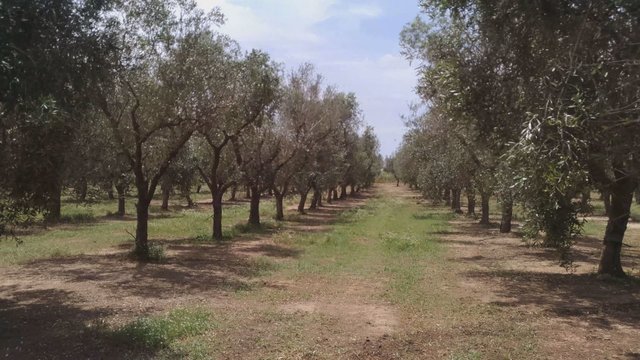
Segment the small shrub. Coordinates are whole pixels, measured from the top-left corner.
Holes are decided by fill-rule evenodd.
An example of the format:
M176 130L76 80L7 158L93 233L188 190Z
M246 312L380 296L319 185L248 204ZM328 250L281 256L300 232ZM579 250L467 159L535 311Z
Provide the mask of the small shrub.
M150 243L149 246L149 259L150 261L161 262L166 260L165 248L164 245L157 243Z

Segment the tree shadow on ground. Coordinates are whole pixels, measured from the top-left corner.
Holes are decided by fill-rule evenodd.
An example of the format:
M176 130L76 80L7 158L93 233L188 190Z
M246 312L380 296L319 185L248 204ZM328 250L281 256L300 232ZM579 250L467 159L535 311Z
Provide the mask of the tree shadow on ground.
M93 307L89 309L74 304L76 300L73 292L55 289L24 290L14 289L11 293L11 297L0 299L0 342L2 346L1 354L8 359L41 359L45 358L56 359L101 359L122 357L125 353L132 358L141 358L144 354L117 342L112 335L101 326L101 319L114 313L112 309ZM145 350L144 355L153 357L153 353Z
M579 318L588 320L592 325L605 329L611 329L614 324L622 324L640 330L640 281L634 278L623 280L603 280L592 274L575 274L545 273L521 271L469 271L466 276L489 282L498 281L501 286L497 293L503 300L492 302L496 305L508 307L534 305L553 315L563 319Z

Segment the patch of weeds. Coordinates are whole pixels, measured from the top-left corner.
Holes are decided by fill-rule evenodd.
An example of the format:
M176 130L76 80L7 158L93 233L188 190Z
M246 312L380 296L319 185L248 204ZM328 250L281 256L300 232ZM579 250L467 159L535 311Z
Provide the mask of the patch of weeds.
M64 257L69 255L70 254L66 251L60 248L56 248L51 252L50 257L55 258L59 258Z
M136 347L140 347L148 349L158 350L172 346L177 340L188 337L197 336L202 334L216 325L212 321L210 312L199 309L179 309L173 311L166 315L161 316L143 317L133 321L113 331L113 337L118 341Z
M387 232L380 235L382 241L382 245L388 250L394 252L406 252L414 250L422 250L430 252L435 250L434 243L426 238L420 239L411 234L400 234L392 232Z
M478 360L482 358L480 353L474 350L470 350L462 353L457 353L453 354L450 358L450 360Z
M250 261L249 266L249 271L251 276L263 276L268 274L279 269L279 265L266 257L260 256Z
M94 222L97 220L92 212L78 212L80 213L65 214L61 215L59 222L69 224L80 224Z
M258 226L246 223L240 223L235 225L231 230L229 235L232 237L238 234L266 234L272 231L277 230L281 227L279 224L272 222L264 222Z
M165 246L159 243L150 243L149 246L149 260L155 262L162 262L166 260L166 257Z
M199 243L210 243L214 241L211 235L207 234L199 234L201 235L197 235L193 240L194 242Z

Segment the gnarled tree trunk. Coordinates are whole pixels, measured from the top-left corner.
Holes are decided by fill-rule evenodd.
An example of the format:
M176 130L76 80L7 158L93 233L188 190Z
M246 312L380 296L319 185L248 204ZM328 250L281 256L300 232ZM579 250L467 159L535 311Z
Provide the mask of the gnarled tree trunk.
M615 173L617 179L610 188L611 202L608 214L608 221L603 242L603 248L598 270L598 274L606 274L620 277L625 275L621 262L621 251L624 237L630 215L630 210L633 199L633 192L637 185L637 181L618 169Z

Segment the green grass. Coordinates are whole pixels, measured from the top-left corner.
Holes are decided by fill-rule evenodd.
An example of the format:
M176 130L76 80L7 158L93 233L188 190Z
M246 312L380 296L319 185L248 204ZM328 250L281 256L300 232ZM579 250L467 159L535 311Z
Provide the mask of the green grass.
M163 351L159 354L163 357L198 358L205 352L199 345L198 337L217 326L210 312L200 309L176 309L165 315L144 317L135 320L111 331L111 336L118 342L132 348L137 348L147 351Z
M449 227L447 222L453 215L448 212L434 213L432 209L428 216L413 216L417 215L426 215L425 210L414 204L408 204L406 200L386 197L371 200L363 207L343 212L332 230L326 233L309 234L294 238L283 236L278 241L301 248L303 255L290 265L289 271L293 277L301 277L311 273L330 277L351 276L365 277L376 282L387 279L390 292L385 293L387 297L395 302L412 302L419 301L420 296L419 285L425 277L424 266L426 261L439 261L438 257L442 254L443 248L437 240L437 234L446 231Z
M46 228L35 226L19 235L19 243L10 238L0 240L0 266L5 266L24 263L37 259L61 257L95 252L120 245L133 245L133 234L135 234L135 216L129 215L124 219L113 218L110 214L117 210L117 200L104 200L83 204L67 201L62 204L62 223ZM161 211L158 206L151 206L149 226L150 239L163 241L182 240L198 242L211 241L211 228L212 214L209 206L203 205L193 209L184 208L179 206L185 202L176 196L170 203L170 211ZM223 207L223 231L225 238L229 239L248 232L245 226L248 216L248 202ZM261 231L277 228L277 224L272 220L275 214L273 201L266 199L261 202L261 217L264 224ZM135 214L135 199L127 198L127 214ZM198 197L207 199L207 194L200 193Z

